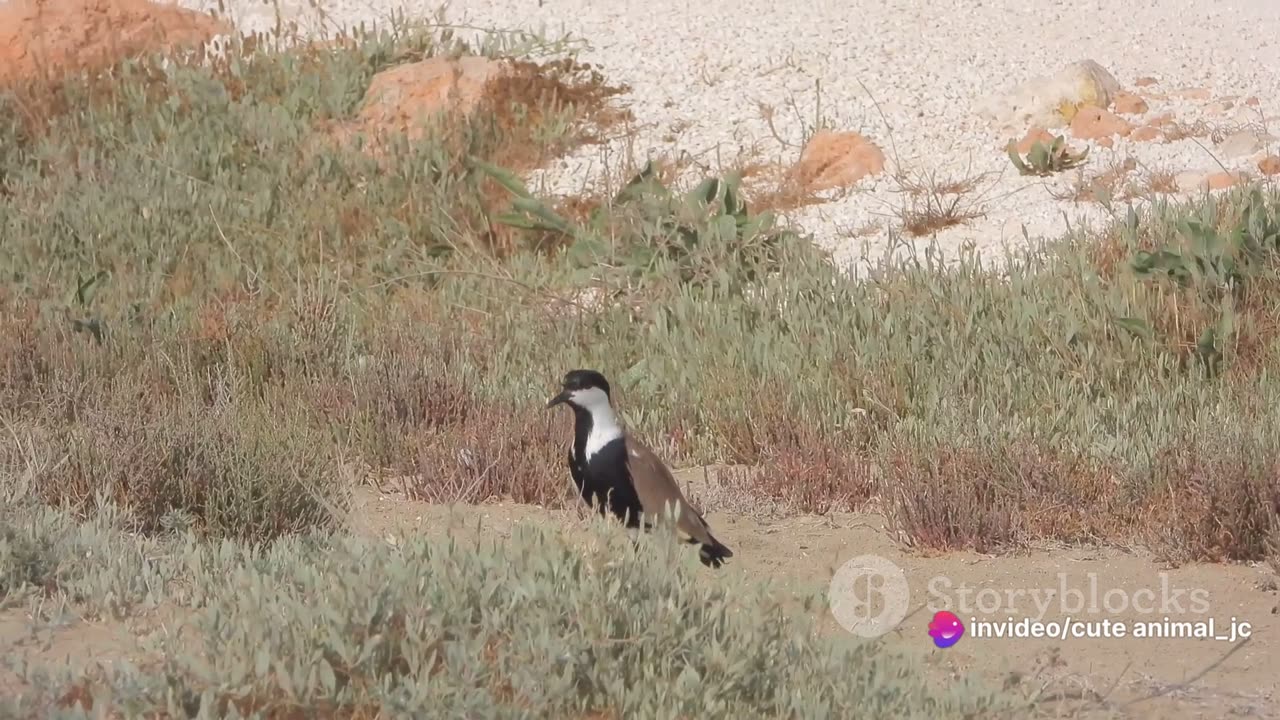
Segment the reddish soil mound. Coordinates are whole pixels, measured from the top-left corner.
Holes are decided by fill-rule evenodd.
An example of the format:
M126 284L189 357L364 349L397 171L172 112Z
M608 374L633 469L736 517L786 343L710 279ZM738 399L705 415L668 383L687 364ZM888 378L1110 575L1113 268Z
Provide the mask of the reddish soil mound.
M217 35L230 32L230 26L210 16L171 5L160 5L144 0L11 0L0 5L0 85L77 71L98 69L125 59L152 52L197 47Z

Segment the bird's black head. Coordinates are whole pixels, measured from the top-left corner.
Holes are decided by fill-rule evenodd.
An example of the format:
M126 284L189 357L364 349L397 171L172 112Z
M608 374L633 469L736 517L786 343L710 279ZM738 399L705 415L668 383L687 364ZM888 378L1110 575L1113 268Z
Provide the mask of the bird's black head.
M548 402L547 409L563 403L587 409L602 402L608 404L611 389L605 377L598 371L586 369L579 369L568 372L563 378L561 392Z

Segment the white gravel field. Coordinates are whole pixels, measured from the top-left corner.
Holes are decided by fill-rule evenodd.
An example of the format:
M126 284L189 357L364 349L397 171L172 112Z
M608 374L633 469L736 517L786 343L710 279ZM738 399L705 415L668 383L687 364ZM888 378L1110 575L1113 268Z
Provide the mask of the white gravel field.
M1111 149L1076 140L1074 146L1091 145L1090 174L1132 155L1142 169L1208 173L1225 169L1258 172L1257 160L1280 149L1265 133L1280 136L1280 0L1063 0L854 0L795 3L744 0L695 3L666 0L456 0L445 9L446 20L460 25L567 33L589 44L580 56L632 90L623 98L637 118L638 135L605 148L590 145L545 173L547 192L571 192L597 181L606 167L649 153L688 152L714 170L747 155L783 162L794 161L807 126L818 118L837 129L858 131L882 147L888 160L885 174L861 181L855 192L827 203L794 211L793 217L843 264L852 264L865 242L882 249L898 223L898 209L909 200L893 173L956 179L989 171L971 202L985 217L938 233L937 242L948 253L969 242L994 258L1004 242L1062 235L1068 224L1102 220L1107 214L1098 204L1056 200L1050 191L1071 186L1074 172L1047 180L1019 176L1002 150L1007 138L975 114L979 103L989 94L1009 91L1031 76L1052 74L1075 60L1093 59L1109 70L1127 91L1144 75L1160 82L1142 90L1164 93L1181 88L1206 88L1211 98L1152 101L1150 115L1173 111L1180 123L1202 120L1225 133L1248 123L1268 145L1240 157L1219 157L1209 137L1167 143L1118 141ZM320 0L331 24L384 21L394 9L410 17L429 18L441 9L437 3L382 3L376 0ZM267 29L273 22L271 5L232 0L227 10L243 29ZM300 0L286 0L285 14L305 27L313 25L316 11ZM761 103L775 106L774 126L787 145L775 138L760 112ZM217 0L183 0L185 6L210 10Z

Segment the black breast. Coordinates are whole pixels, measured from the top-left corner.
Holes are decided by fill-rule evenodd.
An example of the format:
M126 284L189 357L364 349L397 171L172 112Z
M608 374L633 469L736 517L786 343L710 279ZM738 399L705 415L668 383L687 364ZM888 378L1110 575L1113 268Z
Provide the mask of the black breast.
M638 527L642 507L627 467L625 438L620 437L608 443L594 454L587 462L580 465L582 472L582 484L581 489L583 497L590 505L597 507L602 514L607 512L624 521L627 527Z

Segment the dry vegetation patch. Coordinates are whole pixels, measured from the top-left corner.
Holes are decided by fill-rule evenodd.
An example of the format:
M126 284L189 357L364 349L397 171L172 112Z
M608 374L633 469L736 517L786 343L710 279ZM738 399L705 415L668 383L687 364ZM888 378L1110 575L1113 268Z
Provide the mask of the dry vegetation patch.
M899 536L914 545L935 550L967 548L992 553L1026 546L1030 542L1055 542L1077 545L1108 539L1114 543L1130 536L1135 518L1132 511L1116 493L1118 484L1112 470L1085 458L1020 444L1012 447L939 447L927 454L915 449L899 451L885 466L886 486L892 489L889 517Z
M899 210L899 218L903 231L911 237L933 236L943 229L969 223L986 215L981 205L985 194L980 186L987 175L982 174L959 178L940 178L931 172L928 176L913 177L903 174L897 178L905 199Z

